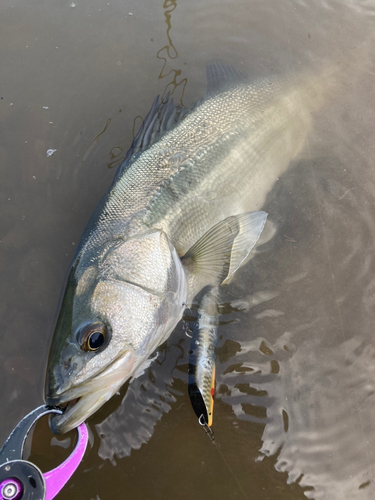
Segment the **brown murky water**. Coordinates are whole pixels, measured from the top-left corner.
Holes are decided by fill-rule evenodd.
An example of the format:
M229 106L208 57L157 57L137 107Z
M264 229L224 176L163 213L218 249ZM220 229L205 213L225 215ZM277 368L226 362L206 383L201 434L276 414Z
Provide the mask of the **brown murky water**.
M218 58L246 71L252 77L316 67L327 63L342 65L341 85L314 119L314 128L303 153L275 185L264 206L277 230L224 292L219 342L214 427L217 446L213 446L197 423L187 395L187 371L189 340L182 325L174 332L149 369L90 419L90 446L77 473L60 495L61 499L236 499L315 499L334 500L373 499L375 494L375 255L374 92L373 38L375 6L370 0L354 1L232 0L190 1L49 0L2 0L0 7L0 138L1 175L0 294L1 328L0 375L1 379L0 442L26 413L42 403L46 361L63 280L84 227L130 144L133 132L157 95L171 91L187 105L202 97L205 87L205 64ZM44 471L59 463L73 446L74 433L58 438L52 436L45 421L37 425L27 453Z

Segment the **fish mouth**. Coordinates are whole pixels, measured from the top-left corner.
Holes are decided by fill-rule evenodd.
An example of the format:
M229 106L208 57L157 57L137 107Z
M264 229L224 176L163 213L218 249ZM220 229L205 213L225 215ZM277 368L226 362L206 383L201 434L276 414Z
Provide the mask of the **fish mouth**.
M52 432L56 434L64 434L82 423L111 398L132 374L135 360L135 355L134 351L129 349L116 359L102 371L90 379L78 385L67 390L56 397L51 397L46 399L46 405L66 405L63 414L52 417L50 425Z

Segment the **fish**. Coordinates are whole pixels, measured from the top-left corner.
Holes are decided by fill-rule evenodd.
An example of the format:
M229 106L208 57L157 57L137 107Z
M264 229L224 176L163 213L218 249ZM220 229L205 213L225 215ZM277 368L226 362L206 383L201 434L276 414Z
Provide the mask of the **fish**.
M213 434L212 430L206 428L211 428L213 421L213 414L215 387L215 351L217 342L218 324L218 306L219 290L217 286L205 293L200 303L198 311L198 319L193 323L192 332L191 348L189 360L189 377L188 390L191 403L194 411L198 419L199 424L203 426L210 437L213 438Z
M51 418L51 427L54 433L65 433L83 422L113 396L126 381L140 373L157 347L167 339L181 319L185 308L201 290L208 286L228 285L237 271L247 260L265 226L267 214L260 209L276 181L302 149L312 122L312 114L321 107L326 97L324 78L319 74L283 75L250 81L246 75L229 65L213 63L207 66L207 88L205 97L189 108L174 105L173 100L156 98L111 185L94 211L83 233L70 269L51 345L46 375L45 398L47 405L66 405L65 414Z

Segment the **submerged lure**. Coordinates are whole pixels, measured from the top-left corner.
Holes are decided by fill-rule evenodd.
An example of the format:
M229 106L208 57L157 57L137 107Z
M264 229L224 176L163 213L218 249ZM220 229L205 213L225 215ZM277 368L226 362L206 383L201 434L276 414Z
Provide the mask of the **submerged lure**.
M212 432L207 431L207 427L211 428L213 421L213 414L215 387L215 352L217 341L218 319L218 313L217 304L219 292L217 286L204 295L198 311L198 319L194 324L192 329L191 352L189 360L189 383L188 388L190 400L199 422L212 437Z
M46 381L46 404L69 404L66 412L52 419L53 431L63 433L80 424L105 403L125 381L139 373L156 347L166 340L182 317L185 307L203 287L228 284L258 240L266 221L266 214L260 210L275 182L302 148L311 123L311 114L324 103L325 83L323 75L282 76L250 82L245 76L229 66L209 65L207 69L207 90L205 98L190 110L156 100L122 165L118 169L113 182L94 212L83 234L72 264L51 348Z

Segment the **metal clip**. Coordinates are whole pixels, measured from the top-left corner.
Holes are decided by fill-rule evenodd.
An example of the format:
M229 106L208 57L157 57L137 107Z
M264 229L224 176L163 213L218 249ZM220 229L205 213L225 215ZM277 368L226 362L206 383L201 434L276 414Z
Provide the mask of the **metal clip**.
M30 413L17 425L8 438L0 451L0 500L52 500L67 482L75 471L82 459L86 449L88 440L88 431L84 423L78 427L78 442L70 456L59 466L46 473L42 473L38 467L30 462L22 459L25 441L30 430L36 421L43 416L51 413L62 414L62 410L57 407L41 406Z

